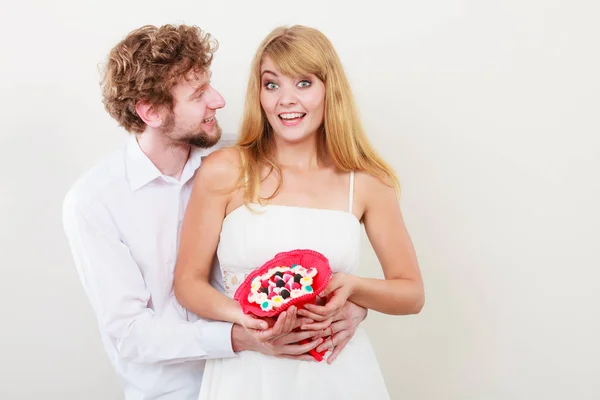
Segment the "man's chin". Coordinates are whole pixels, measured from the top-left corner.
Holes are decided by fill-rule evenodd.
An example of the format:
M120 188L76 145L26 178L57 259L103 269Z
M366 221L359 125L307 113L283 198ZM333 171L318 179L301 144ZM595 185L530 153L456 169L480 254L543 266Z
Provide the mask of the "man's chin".
M219 126L215 126L215 131L213 134L209 134L206 132L202 132L198 134L180 139L187 144L201 148L210 148L217 144L221 138L222 134L221 128Z

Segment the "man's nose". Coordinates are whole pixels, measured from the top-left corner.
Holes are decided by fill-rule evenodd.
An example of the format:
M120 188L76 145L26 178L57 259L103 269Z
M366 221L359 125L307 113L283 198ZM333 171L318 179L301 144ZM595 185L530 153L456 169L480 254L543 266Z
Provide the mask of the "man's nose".
M220 109L224 107L225 107L226 103L224 99L218 91L211 87L210 88L210 92L209 94L210 98L207 104L208 107L212 109Z

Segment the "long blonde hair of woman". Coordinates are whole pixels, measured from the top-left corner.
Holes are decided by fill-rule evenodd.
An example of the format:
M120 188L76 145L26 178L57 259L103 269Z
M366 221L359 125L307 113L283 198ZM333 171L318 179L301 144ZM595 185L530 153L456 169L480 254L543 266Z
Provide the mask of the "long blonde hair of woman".
M288 76L297 77L313 74L323 81L325 86L325 100L324 123L320 128L318 148L319 154L329 156L335 166L342 171L365 171L399 190L399 182L392 168L378 155L369 142L359 119L350 86L340 60L333 46L326 36L316 29L296 25L291 27L278 27L269 34L260 45L252 62L240 134L236 145L241 151L242 159L244 190L244 201L246 205L256 200L260 202L268 201L277 195L282 183L282 174L274 154L274 146L272 129L262 109L260 100L261 84L261 64L264 57L269 57L281 72ZM258 199L258 194L262 170L266 166L277 172L279 183L276 190L268 197Z

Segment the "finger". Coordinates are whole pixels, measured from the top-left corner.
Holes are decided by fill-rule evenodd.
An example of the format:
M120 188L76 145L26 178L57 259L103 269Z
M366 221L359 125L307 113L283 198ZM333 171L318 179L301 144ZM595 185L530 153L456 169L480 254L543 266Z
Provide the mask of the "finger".
M335 349L335 346L342 341L348 337L348 336L344 330L336 335L326 338L322 344L317 347L317 351L320 352L322 351Z
M333 322L344 320L349 318L346 311L349 306L355 304L346 300L333 316Z
M303 331L299 332L293 332L283 336L273 341L273 346L282 346L291 344L295 344L303 340L307 339L314 340L320 337L318 332L310 331Z
M307 309L298 309L298 314L302 316L313 320L314 321L322 322L323 321L328 318L310 311Z
M273 329L263 330L254 330L250 329L248 330L257 341L262 342L266 342L274 340L278 337L273 334Z
M323 338L318 338L306 344L294 344L282 346L281 351L282 354L293 355L299 355L307 353L311 350L315 348L323 342Z
M278 319L277 324L278 322L277 329L273 334L272 338L269 340L275 340L285 335L291 331L293 324L295 324L296 316L295 318L296 308L294 307L289 307L291 308L282 313Z
M296 322L296 314L297 312L296 307L292 306L287 310L288 314L288 318L286 320L282 333L285 334L289 333L293 328Z
M248 318L244 321L244 325L247 329L262 330L268 330L268 324L264 321L260 319L256 318Z
M346 300L339 296L333 296L328 303L324 306L319 306L312 304L308 304L304 307L310 311L318 315L329 315L330 317L338 313L343 306Z
M286 314L282 313L280 316L281 320L278 319L274 326L270 328L265 330L261 330L249 329L250 333L254 336L257 341L264 342L273 341L285 334L280 333L282 332L282 327L285 322Z
M351 327L351 323L350 322L346 320L342 320L331 324L330 327L324 328L323 329L321 333L321 337L325 338L333 334L334 335L345 330L350 328Z
M319 331L329 327L332 323L332 319L328 319L324 321L311 324L303 325L301 327L302 330L311 330L315 331L315 330Z
M317 315L323 315L327 312L326 305L320 306L322 305L311 304L307 304L303 307L307 310Z
M330 355L327 359L327 363L330 364L334 362L337 357L346 346L351 338L349 338L342 341L337 345L336 345L334 349Z
M275 324L272 328L264 331L255 331L251 332L257 340L262 342L271 341L271 342L279 339L289 334L295 327L300 326L300 322L306 321L309 323L315 322L312 320L303 318L299 319L295 319L290 323L291 329L286 330L284 326L286 323L285 321L289 318L286 314L282 313L279 317Z
M328 296L340 287L342 286L341 283L342 283L335 275L331 280L326 288L321 292L319 296L322 297L326 297Z
M300 309L298 310L297 311L297 315L296 320L293 326L292 330L301 327L302 325L306 325L311 324L315 322L313 319L307 318L299 318L299 316L301 316L300 312L304 310Z
M321 297L326 297L340 287L340 282L336 275L333 275L327 286L319 295Z
M334 295L324 307L327 312L332 313L336 313L340 311L343 307L346 302L346 298L340 295Z
M321 352L334 349L335 347L336 336L330 336L326 338L323 338L323 341L316 349L317 352ZM339 341L339 339L336 340Z
M284 311L279 315L275 324L272 328L271 327L273 337L279 336L283 333L283 329L285 325L288 314L288 313Z
M344 311L344 306L342 306L342 307L333 317L332 321L334 322L342 320L346 320L347 318Z
M320 322L333 316L335 312L331 312L329 308L325 308L328 306L319 306L312 304L308 305L305 305L305 307L311 314L310 313L310 318Z

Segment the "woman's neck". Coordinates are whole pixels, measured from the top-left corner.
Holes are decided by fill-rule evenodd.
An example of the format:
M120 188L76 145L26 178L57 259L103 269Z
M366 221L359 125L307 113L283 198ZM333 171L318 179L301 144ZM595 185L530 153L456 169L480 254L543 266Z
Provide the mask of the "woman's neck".
M317 135L310 135L312 136L302 141L292 143L276 138L274 142L274 155L279 165L283 168L288 168L296 170L305 171L321 168L329 163L320 151L317 140Z

